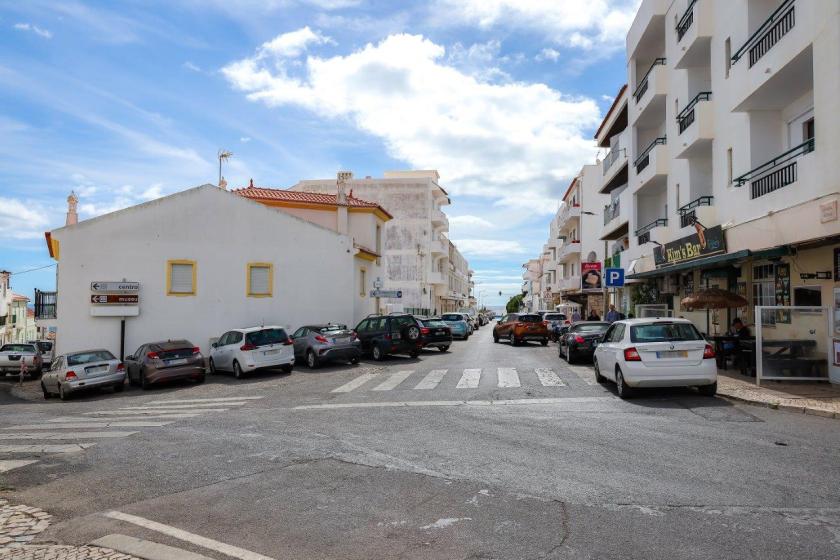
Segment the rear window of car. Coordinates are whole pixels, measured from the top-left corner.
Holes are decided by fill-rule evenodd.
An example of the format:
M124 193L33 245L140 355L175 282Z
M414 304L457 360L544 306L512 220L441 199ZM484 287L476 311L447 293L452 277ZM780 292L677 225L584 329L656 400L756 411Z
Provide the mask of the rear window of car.
M191 349L195 346L189 341L185 340L176 340L174 341L168 341L163 343L159 343L150 345L150 349L154 351L165 351L188 348Z
M280 328L272 328L246 333L246 342L258 347L267 345L283 343L289 338L285 330Z
M570 329L570 332L577 333L602 333L606 331L610 324L577 324Z
M35 353L36 349L34 345L30 344L7 344L0 347L0 351L5 352L20 352Z
M459 314L446 314L442 315L442 320L445 321L460 321L464 320L463 316Z
M542 322L543 320L541 316L537 314L533 315L521 315L516 319L520 322L531 323Z
M323 327L317 330L321 334L326 334L340 331L347 330L347 325L328 325L330 326Z
M566 316L563 314L555 313L551 313L545 315L544 319L550 321L562 321L566 320Z
M68 366L73 366L96 362L112 360L117 359L108 350L99 350L97 351L86 352L75 354L67 355L67 362Z
M442 320L434 319L429 320L423 320L422 322L425 327L434 328L441 328L448 327Z
M631 326L630 333L631 341L635 343L658 342L687 341L694 341L703 339L694 325L690 323L671 323L661 322L656 323L637 325Z
M38 347L42 352L46 352L51 350L53 346L53 342L38 342L37 345Z

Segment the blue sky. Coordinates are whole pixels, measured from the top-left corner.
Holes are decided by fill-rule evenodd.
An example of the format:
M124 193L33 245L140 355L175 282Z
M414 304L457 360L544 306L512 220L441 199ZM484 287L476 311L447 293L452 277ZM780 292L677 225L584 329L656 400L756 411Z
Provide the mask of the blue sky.
M590 0L584 4L577 0L432 0L417 3L370 0L194 0L95 2L0 1L0 267L18 273L50 264L42 232L63 224L68 191L77 191L83 219L217 179L216 151L223 147L235 153L224 173L231 186L244 186L252 176L258 185L288 187L302 179L332 177L339 168L374 177L389 169L436 168L452 199L450 236L469 260L487 302L496 305L520 288L522 263L539 252L546 237L548 223L570 178L598 153L591 136L625 78L624 39L639 0ZM33 289L54 287L54 268L13 275L12 289L31 296Z

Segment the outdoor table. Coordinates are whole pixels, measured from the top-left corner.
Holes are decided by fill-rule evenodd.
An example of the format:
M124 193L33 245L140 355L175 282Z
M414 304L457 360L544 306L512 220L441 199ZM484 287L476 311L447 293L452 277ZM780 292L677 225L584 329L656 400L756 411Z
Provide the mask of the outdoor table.
M745 340L744 338L733 335L715 335L706 338L715 344L715 351L717 367L726 371L726 353L724 349L724 344L727 342L733 342L737 347L739 340ZM730 353L733 355L737 355L737 348Z
M792 374L807 375L813 375L821 371L821 365L825 362L825 358L806 356L806 349L817 347L817 341L810 339L771 339L762 341L762 352L766 356L767 364L778 371L787 370ZM778 348L771 352L763 350L767 348Z

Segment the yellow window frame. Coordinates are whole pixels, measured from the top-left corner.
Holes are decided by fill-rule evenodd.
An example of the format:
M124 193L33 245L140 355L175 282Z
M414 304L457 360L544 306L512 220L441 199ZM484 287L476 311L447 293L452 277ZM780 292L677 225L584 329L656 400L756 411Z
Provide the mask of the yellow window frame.
M246 266L246 296L249 297L259 298L268 297L273 297L274 276L273 271L273 263L261 262L249 262ZM268 282L268 292L266 293L259 294L251 292L251 276L252 268L256 268L254 267L267 268L269 277Z
M359 267L360 281L360 288L359 296L363 298L366 297L367 272L367 267L361 266L363 267Z
M174 259L172 260L167 260L166 271L166 291L168 296L183 297L195 296L197 291L196 281L197 277L197 264L195 260L179 259ZM192 265L192 290L189 292L172 292L172 265Z

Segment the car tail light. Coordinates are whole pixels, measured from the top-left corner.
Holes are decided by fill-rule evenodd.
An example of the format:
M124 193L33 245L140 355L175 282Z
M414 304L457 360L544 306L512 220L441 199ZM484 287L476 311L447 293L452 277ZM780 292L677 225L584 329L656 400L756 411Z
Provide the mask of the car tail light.
M317 335L313 338L317 341L323 343L328 343L328 340L324 337L320 335Z
M200 348L198 347L193 347L192 351L193 355L201 354L200 353Z
M703 358L704 359L714 359L715 357L715 351L712 345L707 344L704 349Z
M293 339L291 338L287 338L285 342L282 344L286 346L293 345Z
M77 379L77 376L75 372L71 370L65 373L65 380L73 379Z
M247 342L242 346L240 348L241 351L251 351L256 350L257 347L253 344L249 342Z
M631 347L624 350L624 360L628 362L633 361L641 361L641 358L636 348Z
M154 360L159 359L159 357L158 353L154 352L151 352L147 353L147 358Z
M117 366L117 368L116 368L118 372L123 371L125 370L125 366L124 363L120 362Z
M430 333L430 329L428 328L424 327L420 329L422 335L427 335Z
M390 334L386 334L385 336L384 334L384 339L387 340L392 340L392 336Z
M575 338L575 342L580 344L585 342L585 340L582 336L578 335L576 335Z

